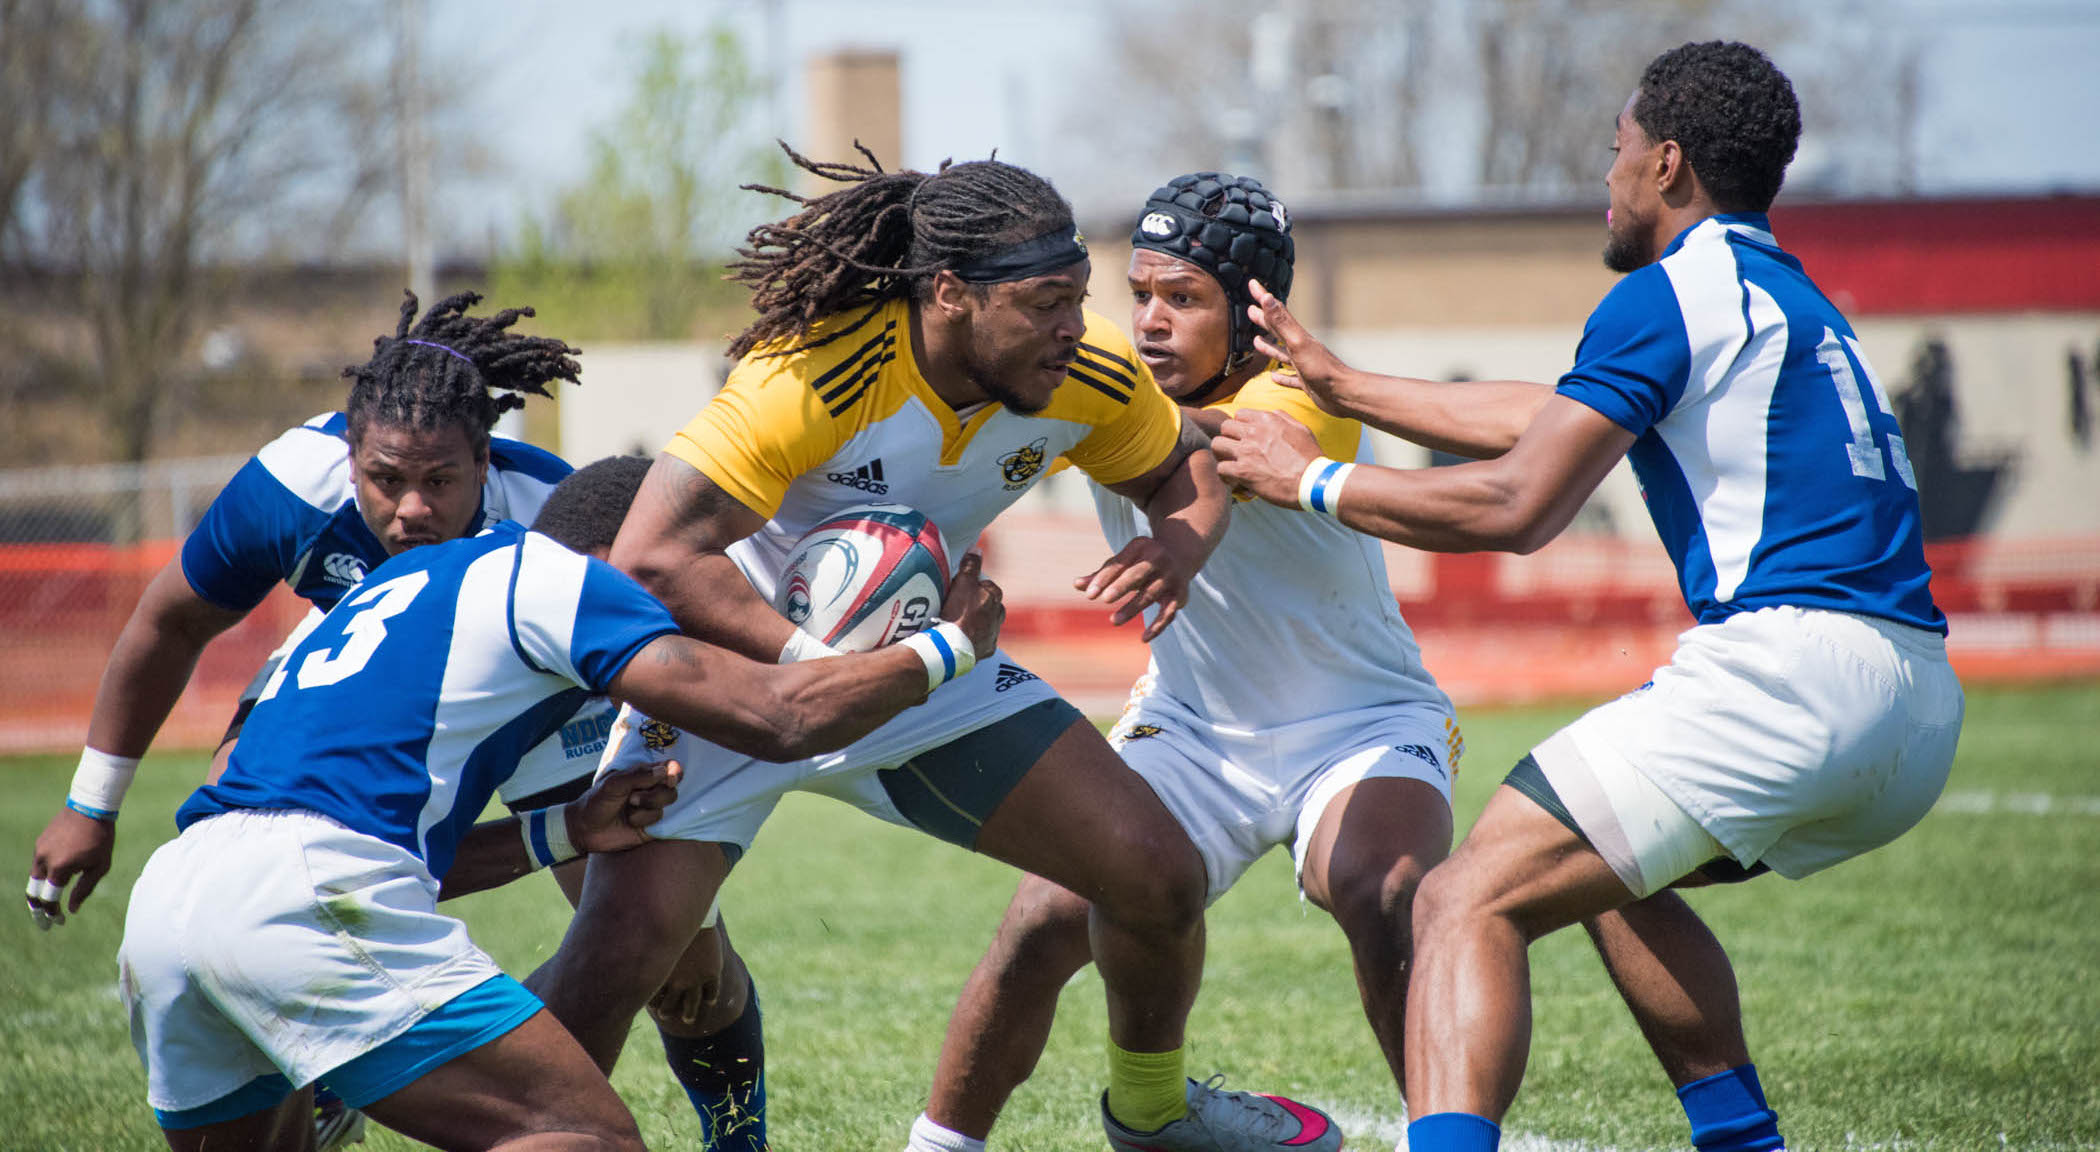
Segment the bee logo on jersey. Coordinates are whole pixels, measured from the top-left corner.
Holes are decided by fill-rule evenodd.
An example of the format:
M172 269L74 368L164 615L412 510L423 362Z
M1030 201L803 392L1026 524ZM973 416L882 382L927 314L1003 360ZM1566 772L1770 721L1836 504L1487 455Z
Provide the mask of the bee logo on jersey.
M649 751L663 751L676 743L678 735L677 729L665 722L653 719L644 721L641 729L644 745Z
M1047 462L1047 438L1039 438L1029 444L1014 450L998 458L1007 490L1016 490L1022 488L1044 468Z
M1132 726L1125 732L1121 734L1125 741L1134 740L1159 735L1163 730L1160 726L1151 724L1137 724Z

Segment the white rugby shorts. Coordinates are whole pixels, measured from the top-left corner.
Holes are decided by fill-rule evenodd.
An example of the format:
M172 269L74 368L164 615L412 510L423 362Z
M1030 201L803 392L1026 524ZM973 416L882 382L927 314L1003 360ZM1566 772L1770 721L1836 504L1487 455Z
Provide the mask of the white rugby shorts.
M1785 877L1802 877L1889 842L1918 822L1935 802L1948 777L1963 716L1963 695L1939 635L1884 620L1835 612L1776 606L1685 631L1671 661L1643 688L1592 710L1540 745L1532 754L1584 834L1638 897L1653 893L1724 851L1746 868L1761 861Z
M1303 850L1330 804L1347 788L1374 776L1418 780L1437 788L1447 808L1462 741L1451 710L1441 704L1411 701L1324 716L1282 727L1253 731L1214 724L1176 699L1149 691L1149 677L1141 680L1109 739L1128 765L1146 780L1196 846L1208 873L1207 903L1217 901L1269 848L1288 843L1302 884Z
M119 955L120 989L129 1009L133 1042L147 1075L149 1102L161 1112L185 1112L219 1100L260 1076L280 1072L295 1086L304 1085L397 1037L449 1001L502 973L498 965L469 939L464 923L436 911L436 890L421 862L402 849L307 811L232 812L201 820L153 853L133 891Z
M964 675L936 689L925 703L912 707L845 749L789 763L766 762L722 747L623 707L614 725L599 769L600 775L625 766L667 759L679 759L686 772L676 800L648 831L653 838L721 843L746 851L781 797L793 790L829 796L889 822L916 828L897 808L875 775L1038 703L1059 700L1054 689L999 650Z

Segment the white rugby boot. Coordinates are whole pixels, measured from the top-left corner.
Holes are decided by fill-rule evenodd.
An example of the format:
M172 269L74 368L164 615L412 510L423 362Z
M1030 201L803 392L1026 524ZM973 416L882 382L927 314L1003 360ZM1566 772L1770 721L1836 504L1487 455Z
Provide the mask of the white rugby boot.
M1343 1145L1342 1134L1326 1114L1306 1104L1282 1097L1222 1089L1223 1075L1215 1075L1205 1082L1188 1081L1188 1111L1183 1117L1154 1132L1140 1132L1125 1127L1108 1112L1105 1093L1102 1099L1102 1118L1108 1142L1116 1152L1276 1152L1285 1148L1297 1152L1334 1152Z

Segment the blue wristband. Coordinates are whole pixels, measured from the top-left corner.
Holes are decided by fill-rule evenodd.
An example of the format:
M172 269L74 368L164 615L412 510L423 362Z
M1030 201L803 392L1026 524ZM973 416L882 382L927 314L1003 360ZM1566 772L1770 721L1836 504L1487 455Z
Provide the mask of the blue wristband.
M65 803L65 807L79 814L95 820L107 823L114 823L117 817L117 812L113 810L104 810L88 806L68 797Z

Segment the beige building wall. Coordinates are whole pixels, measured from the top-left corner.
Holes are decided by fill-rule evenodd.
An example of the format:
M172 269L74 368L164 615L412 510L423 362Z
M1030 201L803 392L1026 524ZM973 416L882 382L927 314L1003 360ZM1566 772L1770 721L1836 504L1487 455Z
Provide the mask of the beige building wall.
M815 160L866 165L854 146L856 141L874 153L887 171L902 167L901 78L898 54L888 50L848 50L811 58L805 73L807 118L798 150ZM831 185L806 173L799 173L805 191L830 191Z

